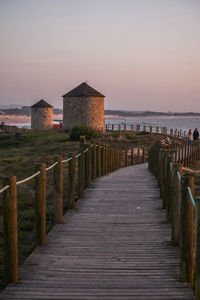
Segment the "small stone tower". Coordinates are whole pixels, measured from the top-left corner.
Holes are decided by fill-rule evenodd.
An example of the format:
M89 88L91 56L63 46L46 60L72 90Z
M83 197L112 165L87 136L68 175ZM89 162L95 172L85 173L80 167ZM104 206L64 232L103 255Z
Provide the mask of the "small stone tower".
M63 97L63 129L68 131L75 125L83 125L90 126L101 132L104 131L104 98L106 97L88 85L88 84L84 82L78 86L61 97Z
M53 107L47 103L47 102L42 99L40 101L33 105L32 104L31 111L31 129L34 130L47 130L52 128L53 126Z

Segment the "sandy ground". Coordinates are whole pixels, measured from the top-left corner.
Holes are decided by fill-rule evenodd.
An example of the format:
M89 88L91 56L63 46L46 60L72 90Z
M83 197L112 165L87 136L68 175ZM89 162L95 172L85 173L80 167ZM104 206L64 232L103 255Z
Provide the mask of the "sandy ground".
M21 115L0 115L0 123L3 122L8 125L11 124L26 124L31 123L31 116ZM63 119L63 115L61 114L57 114L53 116L54 121L55 120L61 120ZM112 119L118 118L122 118L118 116L106 115L105 114L105 118L114 118Z
M3 122L8 125L11 124L26 124L31 122L31 118L30 116L22 115L0 115L0 123ZM62 114L58 114L53 116L54 120L62 120L63 116Z

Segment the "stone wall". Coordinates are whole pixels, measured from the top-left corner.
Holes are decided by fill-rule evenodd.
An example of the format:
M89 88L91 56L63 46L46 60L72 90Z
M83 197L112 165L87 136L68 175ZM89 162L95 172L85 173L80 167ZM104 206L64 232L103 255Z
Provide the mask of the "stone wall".
M31 108L31 129L34 130L47 130L53 127L53 108L40 108L35 107Z
M64 130L69 130L75 125L85 125L90 126L94 128L99 131L104 131L104 98L102 97L64 97L63 100L63 126Z

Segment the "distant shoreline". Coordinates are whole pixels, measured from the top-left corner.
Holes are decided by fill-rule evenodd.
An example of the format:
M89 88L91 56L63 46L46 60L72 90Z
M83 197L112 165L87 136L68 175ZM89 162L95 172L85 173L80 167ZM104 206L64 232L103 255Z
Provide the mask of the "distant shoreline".
M172 115L174 114L155 116L157 115L150 115L146 116L142 115L124 116L118 115L113 115L109 114L111 115L106 115L105 114L104 119L123 119L140 118L144 119L153 118L155 119L160 118L183 118L193 118L200 117L199 115ZM31 123L31 116L23 115L0 115L0 123L3 122L6 124L24 124ZM61 120L63 119L63 115L61 114L54 114L53 120Z
M175 115L171 114L173 115L150 115L146 116L142 115L123 116L119 115L106 115L105 114L104 119L114 118L112 119L123 119L140 118L145 118L143 119L150 118L178 118L182 117L187 118L195 118L199 117L200 119L200 115Z

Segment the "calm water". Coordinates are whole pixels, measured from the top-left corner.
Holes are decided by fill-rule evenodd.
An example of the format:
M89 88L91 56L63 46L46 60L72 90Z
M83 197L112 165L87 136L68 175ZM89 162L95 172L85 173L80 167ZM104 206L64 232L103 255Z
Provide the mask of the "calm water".
M139 124L142 126L146 125L147 126L151 125L153 126L166 127L169 129L173 128L174 129L179 128L177 129L182 129L183 131L187 131L190 129L194 130L194 128L196 128L200 129L200 117L153 117L149 118L143 117L134 117L130 118L105 118L105 124L109 124L111 129L111 124L115 124L115 128L117 129L117 124L121 124L122 125L122 127L125 122L128 130L130 127L130 125L135 125ZM30 128L30 123L26 123L28 124L11 124L17 126L21 128L21 127Z
M109 124L111 127L111 124L122 124L122 126L125 122L127 126L127 130L130 126L131 125L135 125L139 124L142 126L146 125L147 126L151 125L157 127L157 126L162 127L166 127L170 130L171 129L182 129L183 131L187 131L190 129L194 130L196 128L200 129L200 117L153 117L149 118L143 117L134 117L132 118L126 118L112 119L106 118L105 120L105 124Z

